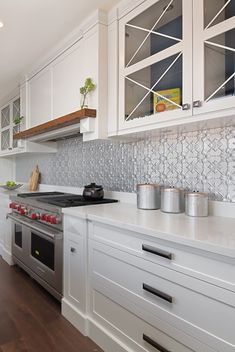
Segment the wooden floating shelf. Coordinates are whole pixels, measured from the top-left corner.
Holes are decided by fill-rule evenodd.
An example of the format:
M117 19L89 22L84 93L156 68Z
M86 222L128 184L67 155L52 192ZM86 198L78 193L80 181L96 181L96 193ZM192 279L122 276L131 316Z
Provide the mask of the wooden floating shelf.
M88 117L92 118L96 118L96 110L94 109L83 108L85 109L82 109L64 116L54 119L50 121L34 127L18 133L14 134L13 138L18 140L21 139L25 139L38 135L65 127L71 125L81 122L79 121Z

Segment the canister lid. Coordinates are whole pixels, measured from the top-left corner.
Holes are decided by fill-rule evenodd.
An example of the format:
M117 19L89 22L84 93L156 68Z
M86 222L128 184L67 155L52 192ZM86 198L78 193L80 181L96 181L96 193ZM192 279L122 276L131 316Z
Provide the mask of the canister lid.
M208 198L208 193L204 192L190 192L186 193L186 196L189 197L203 197Z
M176 193L182 192L182 189L172 187L169 187L161 189L164 191L162 192L178 192Z
M143 184L137 184L137 188L142 188L140 187L149 188L158 188L162 187L158 184L154 184L147 183Z

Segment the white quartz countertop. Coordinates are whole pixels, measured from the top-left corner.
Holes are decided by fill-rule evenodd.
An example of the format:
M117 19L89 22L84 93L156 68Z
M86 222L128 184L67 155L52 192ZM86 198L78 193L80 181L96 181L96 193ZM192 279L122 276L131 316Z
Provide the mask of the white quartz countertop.
M108 204L68 208L63 210L64 213L82 218L100 222L128 230L148 235L157 238L185 245L215 253L235 258L235 219L229 218L211 216L203 218L195 218L189 217L184 214L169 214L163 213L159 210L141 210L137 209L136 205L123 203Z

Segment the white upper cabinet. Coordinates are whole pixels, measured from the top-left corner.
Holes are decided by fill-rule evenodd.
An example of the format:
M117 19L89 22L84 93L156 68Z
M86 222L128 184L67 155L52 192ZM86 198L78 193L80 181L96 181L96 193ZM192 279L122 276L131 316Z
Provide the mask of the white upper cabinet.
M168 129L173 126L182 125L193 123L196 128L200 128L198 122L209 121L207 127L213 127L212 120L219 118L222 123L232 124L232 117L225 121L224 117L234 115L235 99L235 0L148 0L142 1L136 0L132 2L123 1L113 10L109 14L109 28L108 32L109 48L108 63L109 79L109 136L119 135L158 129ZM118 86L119 93L115 101L113 94Z
M13 134L19 132L20 127L21 128L23 128L23 124L20 126L15 124L14 122L15 118L22 116L21 111L21 102L20 97L16 97L9 101L7 105L3 106L0 110L1 110L1 115L0 142L1 140L0 147L0 156L3 155L8 154L17 150L18 150L18 141L14 140L13 139Z
M192 17L192 4L191 0L158 0L149 0L131 12L120 20L119 25L120 51L120 69L119 92L120 96L119 115L119 130L141 125L151 124L189 116L192 114L191 108L192 94L192 69L191 65L192 51L191 29Z
M83 72L82 68L83 64L83 53L81 40L52 63L53 76L52 80L52 84L53 118L57 118L75 111L79 109L80 103L80 95L79 88L84 83L82 79Z
M193 39L194 45L194 84L193 88L195 105L194 114L199 114L216 111L223 109L235 108L235 0L196 0L194 3L194 35Z
M81 105L80 87L84 85L86 78L91 78L96 85L96 89L88 95L88 107L98 110L95 119L89 117L81 121L80 125L84 140L90 140L107 137L107 13L98 9L88 18L84 22L81 26L60 44L56 47L50 57L26 76L26 80L28 88L27 96L28 102L27 128L30 128L79 110Z
M29 122L29 128L34 127L47 121L51 120L52 116L52 98L51 94L52 82L52 71L50 67L43 70L39 73L30 79L28 84L29 90L29 114L28 118Z
M99 19L100 23L99 23L84 34L83 41L84 58L83 73L83 82L87 77L91 77L96 85L95 91L90 94L88 98L88 103L89 107L97 109L97 116L94 120L94 126L93 131L83 134L83 140L86 141L102 138L107 138L108 129L107 114L107 97L108 93L107 86L108 82L107 75L107 32L106 15ZM83 119L82 121L87 122Z
M24 153L51 153L56 152L57 149L55 143L49 142L50 143L39 144L31 142L24 140L17 140L13 138L14 134L15 134L24 130L28 127L27 110L27 90L26 88L27 84L23 84L20 88L20 96L17 96L9 100L7 104L6 104L0 108L0 157L9 157ZM23 115L23 119L20 125L15 123L15 119ZM6 167L6 173L8 170L7 165Z

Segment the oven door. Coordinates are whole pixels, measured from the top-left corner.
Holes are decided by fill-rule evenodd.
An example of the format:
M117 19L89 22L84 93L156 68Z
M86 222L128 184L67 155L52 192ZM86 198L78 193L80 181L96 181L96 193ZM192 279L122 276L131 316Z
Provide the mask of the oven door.
M58 292L62 294L62 279L63 257L63 233L55 229L52 229L44 225L35 223L29 219L23 218L16 214L11 214L7 215L12 221L13 232L12 241L12 248L13 256L17 258L39 277L46 282Z
M29 264L28 247L27 238L25 237L24 226L24 225L20 223L16 220L12 219L13 220L11 225L12 227L12 255L18 259L25 264Z
M30 268L39 276L57 291L62 293L62 278L63 256L63 241L62 234L46 230L38 229L38 230L27 227L25 230L27 235L30 239L30 249L29 247L30 255Z

